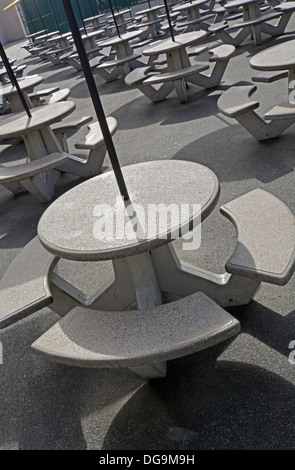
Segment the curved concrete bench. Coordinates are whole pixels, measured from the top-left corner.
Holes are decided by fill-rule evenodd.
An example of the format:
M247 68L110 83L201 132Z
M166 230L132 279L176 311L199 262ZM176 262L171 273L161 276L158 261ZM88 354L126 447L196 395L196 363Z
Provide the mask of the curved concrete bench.
M149 77L148 73L153 71L153 67L149 66L144 67L139 67L133 70L127 74L124 80L127 86L135 86L148 98L153 102L157 102L166 99L169 94L175 89L172 82L163 83L159 88L155 88L155 87L151 85L147 85L143 83L145 79Z
M273 195L260 189L256 189L222 206L220 210L237 228L238 239L235 250L226 264L227 272L273 284L284 285L288 282L295 269L295 218L286 205Z
M59 87L55 86L57 87L53 87L36 91L29 93L28 95L31 101L34 106L38 106L42 104L42 98L46 97L51 95L59 90Z
M226 340L239 333L240 329L239 321L232 316L203 293L198 292L190 296L185 297L170 303L143 310L137 310L113 312L107 311L97 311L79 307L75 308L64 317L32 344L32 349L46 358L53 361L73 366L99 368L133 368L135 372L140 372L140 367L185 356L209 347Z
M208 28L208 32L210 32L214 34L220 39L221 39L223 43L233 45L237 48L251 33L251 26L240 28L240 31L234 36L233 36L227 31L229 27L229 25L226 21L222 21L218 23L215 23Z
M55 103L62 101L66 101L70 94L70 90L69 88L65 88L52 93L52 94L48 101L48 104Z
M67 155L58 153L52 153L41 158L24 163L5 167L0 165L0 184L4 185L9 190L15 194L23 190L30 192L34 198L42 203L46 203L50 201L54 193L54 176L52 170L57 169L58 166L66 162L68 159ZM46 172L46 178L43 178L41 174Z
M279 12L269 12L265 14L260 15L262 16L251 20L247 20L236 24L229 27L229 30L232 31L239 29L243 27L253 26L261 24L265 22L265 21L269 21L279 17L283 15Z
M46 251L39 241L37 236L23 248L20 251L10 264L0 281L0 330L15 323L20 320L49 305L53 301L48 280L50 271L54 268L57 258Z
M106 154L107 150L102 132L98 122L93 122L88 127L89 132L86 136L85 140L74 144L77 149L85 149L89 150L88 154L86 158L75 157L75 160L69 160L63 165L58 168L60 170L83 177L89 177L97 175L101 172L102 167ZM117 122L115 118L111 117L107 117L107 122L110 133L113 135L117 128Z
M126 85L128 86L132 86L137 85L143 82L147 77L148 72L152 71L154 69L150 66L145 66L147 67L140 67L133 70L128 74L126 76L124 80Z
M190 76L197 74L209 68L210 65L198 63L200 64L193 65L189 67L186 67L176 71L170 71L152 75L144 80L142 84L146 86L149 86L161 83L172 82L175 88L180 103L184 103L187 101L186 86L186 82L182 79L185 79Z
M132 66L132 62L136 63L135 61L141 57L141 54L133 54L122 58L118 58L111 60L107 60L105 61L95 68L96 73L98 73L105 81L109 82L115 80L120 76L124 79L125 77L133 67Z
M23 76L23 73L24 71L27 67L28 66L24 64L24 65L17 66L14 72L16 77L18 78Z
M295 122L295 105L288 102L284 102L279 105L276 106L269 111L265 114L265 119L273 121L273 120L277 120L294 119Z
M209 63L215 63L209 75L205 75L201 73L188 79L188 81L193 83L204 88L209 88L218 86L220 83L227 67L230 59L235 52L236 49L235 46L228 44L223 44L213 48L208 51L209 56L208 59Z
M75 68L77 71L81 71L82 69L78 54L73 50L68 52L67 51L64 55L63 53L59 58L61 62L68 64Z
M260 82L271 83L275 81L279 80L283 78L287 78L288 76L288 72L287 70L285 71L257 71L256 74L251 77L253 82Z
M250 99L251 95L256 91L257 87L252 83L248 83L243 85L236 85L223 92L217 102L217 107L224 115L237 120L252 136L258 140L262 140L274 138L278 136L291 125L295 121L294 117L287 116L282 114L281 118L273 121L264 119L255 111L259 106L259 102Z
M257 90L257 86L249 83L248 85L234 86L222 93L218 100L217 105L219 110L225 115L231 118L235 118L259 107L259 102L257 101L250 100L250 96Z
M67 139L67 132L76 131L77 131L84 125L85 125L93 120L92 116L84 116L79 119L71 121L62 121L54 124L50 126L60 144L63 151L68 152L69 152L68 144Z

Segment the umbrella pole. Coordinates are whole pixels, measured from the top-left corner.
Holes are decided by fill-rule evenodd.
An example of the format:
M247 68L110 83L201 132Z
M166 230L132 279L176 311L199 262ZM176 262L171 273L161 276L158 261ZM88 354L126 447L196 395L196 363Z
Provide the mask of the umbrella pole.
M114 11L112 5L111 0L108 0L108 1L110 8L114 21L118 36L121 37L118 25L116 20Z
M85 34L87 35L87 31L84 21L82 12L80 7L79 0L76 0L76 2L79 12L83 26Z
M34 3L36 7L40 20L43 26L43 29L47 31L47 29L45 25L40 11L38 5L37 0L34 0Z
M89 5L93 16L95 16L95 12L92 5L91 0L88 0Z
M171 19L168 6L167 4L167 0L164 0L165 10L166 10L166 14L168 21L170 33L172 40L173 41L175 41L173 29L171 21Z
M71 0L62 0L71 30L72 34L80 60L90 94L102 132L106 146L121 195L125 201L129 199L127 188L123 176L116 152L101 102L99 95L89 63L76 19L72 5Z
M31 114L27 103L23 94L20 89L19 84L15 76L11 67L8 59L4 50L2 43L0 41L0 54L4 64L5 68L6 69L12 85L16 87L19 96L21 100L25 110L29 118L30 117L31 119Z
M60 34L61 32L58 21L57 22L57 18L55 14L53 5L52 4L51 0L49 0L50 7L55 21L58 31L59 29Z

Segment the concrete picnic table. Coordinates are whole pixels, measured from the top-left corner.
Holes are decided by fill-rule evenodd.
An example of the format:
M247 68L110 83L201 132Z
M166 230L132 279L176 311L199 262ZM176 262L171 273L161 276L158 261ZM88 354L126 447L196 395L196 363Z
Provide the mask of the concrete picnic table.
M288 100L290 101L291 94L295 87L295 40L289 40L284 42L266 49L255 55L250 59L250 66L254 69L265 71L271 71L288 70Z
M162 303L162 295L159 280L171 281L170 292L174 289L173 271L167 277L167 257L172 261L173 254L167 249L163 258L161 252L157 257L157 249L171 244L172 240L184 235L208 216L215 206L219 197L219 183L217 177L209 168L193 162L173 160L175 161L157 161L135 164L122 168L123 173L131 200L123 203L113 171L94 177L65 193L50 205L43 214L38 225L38 237L45 249L57 257L78 262L89 261L98 262L111 259L116 275L111 291L107 288L99 297L99 305L109 305L110 294L121 312L136 299L139 311ZM157 223L157 219L151 211L152 206L158 207L158 205L169 207L173 206L177 209L167 224ZM96 232L96 224L101 216L100 208L107 208L105 224L115 232L104 236ZM135 211L138 215L136 221L137 229L129 227ZM188 206L185 215L179 216L182 205ZM120 219L127 224L119 229Z
M230 11L234 8L242 7L243 13L243 20L245 23L254 21L254 22L251 26L252 34L253 32L254 41L256 45L260 45L262 40L261 35L262 31L262 27L263 21L258 21L256 24L254 20L259 20L262 16L261 10L260 8L261 4L260 0L234 0L225 4L224 7L225 9ZM242 22L240 26L244 26ZM277 12L272 15L275 16ZM277 16L281 16L278 13ZM237 27L240 25L237 23Z
M81 36L86 52L88 52L97 49L98 47L96 43L96 39L104 35L105 31L104 29L97 29L99 30L92 31L86 34L82 34Z
M200 24L202 17L200 10L201 6L208 2L208 0L195 0L195 1L183 3L183 4L172 7L172 12L176 12L180 13L185 12L186 16L185 21L185 25L189 27L189 26L193 26L194 30L200 30ZM211 14L205 16L203 15L204 19L215 16L212 12ZM178 24L182 25L182 21Z
M69 40L71 37L72 36L71 33L65 33L63 34L59 34L50 38L49 38L47 42L50 43L54 44L54 43L61 49L65 48L70 47Z
M43 105L30 109L32 117L28 117L25 111L12 114L11 117L0 123L0 141L22 136L25 144L29 159L32 160L56 152L63 152L50 126L52 124L58 122L73 112L75 108L75 103L67 101Z
M170 81L172 81L178 95L180 102L186 102L186 94L185 85L183 82L182 78L187 77L187 80L193 81L193 75L198 73L200 70L200 65L192 66L187 51L187 47L198 43L207 36L207 32L203 31L194 31L181 34L175 36L175 41L170 38L159 41L155 44L148 47L142 51L142 54L148 56L157 56L161 54L166 54L167 60L167 66L169 75L171 75ZM154 82L155 77L151 76L142 83L149 84ZM161 82L161 73L156 78L157 82ZM207 67L205 65L203 69L204 71ZM163 81L164 79L164 73L163 75Z
M12 112L15 113L23 111L23 105L18 93L17 89L11 83L7 83L1 87L0 95L8 100L11 107ZM30 99L28 93L32 91L35 87L44 81L44 77L37 75L34 76L29 76L19 79L18 78L18 82L20 89L23 93L29 105L31 105Z
M130 9L125 9L125 10L114 12L114 15L109 15L105 18L110 22L114 23L111 27L111 28L115 27L115 22L116 19L116 22L120 33L126 33L127 29L126 24L131 21L131 16L132 10ZM130 15L130 19L129 17L126 21L125 15L128 14ZM114 21L114 16L115 18L115 20Z
M116 57L119 59L132 55L133 53L130 43L131 40L139 36L142 32L142 30L138 30L132 31L125 33L123 33L119 36L114 36L105 40L98 41L98 45L102 47L110 47L115 48L116 53Z
M161 22L166 18L164 17L160 18L159 15L159 11L163 9L163 5L156 5L149 8L136 12L136 16L142 16L142 15L146 17L146 19L140 23L139 23L138 27L147 26L148 26L148 30L149 34L153 37L157 36L161 27Z

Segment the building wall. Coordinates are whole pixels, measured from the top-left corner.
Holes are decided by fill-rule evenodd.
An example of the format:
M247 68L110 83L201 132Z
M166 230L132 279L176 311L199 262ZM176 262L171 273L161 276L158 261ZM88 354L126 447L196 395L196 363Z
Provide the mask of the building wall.
M25 31L17 11L16 7L13 7L5 12L3 8L9 4L11 0L0 0L0 39L3 44L16 41L25 38Z

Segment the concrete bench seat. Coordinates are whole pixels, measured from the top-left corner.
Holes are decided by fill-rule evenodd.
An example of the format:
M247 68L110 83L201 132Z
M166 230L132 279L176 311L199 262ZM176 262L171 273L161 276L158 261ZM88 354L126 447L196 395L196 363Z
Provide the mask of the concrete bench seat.
M42 104L42 99L47 97L51 95L59 90L59 87L55 86L57 87L52 87L45 89L32 92L28 94L29 97L31 101L34 106L38 106Z
M23 73L24 71L27 67L27 65L25 64L17 66L16 67L14 71L15 76L18 78L23 76Z
M258 140L264 140L277 137L289 127L295 120L292 113L283 115L277 120L264 119L255 111L259 106L259 101L250 99L252 95L257 89L256 85L250 82L248 82L241 85L235 85L222 93L217 102L217 107L225 116L236 119L252 136Z
M89 177L97 175L101 173L102 167L107 151L102 131L98 121L96 121L87 126L89 132L87 134L84 141L82 141L75 143L75 148L89 150L88 155L84 158L76 157L76 159L67 161L67 163L59 168L61 170L84 177ZM107 119L107 124L111 135L113 135L117 128L117 120L110 116Z
M15 165L5 166L0 166L0 184L8 183L12 182L19 181L30 178L38 174L49 170L54 168L60 164L66 162L67 158L64 154L54 153L38 159Z
M204 88L209 88L219 86L220 83L227 67L230 59L234 54L236 49L235 46L228 44L223 44L212 48L204 52L203 56L198 54L197 58L198 62L202 62L204 60L214 64L209 74L199 74L189 78L188 81L193 83Z
M285 71L258 71L251 77L253 82L260 82L271 83L280 79L288 77L288 72L287 70Z
M100 75L105 81L110 82L115 80L120 77L124 79L129 72L133 69L140 65L139 58L141 58L141 54L135 54L137 53L121 58L116 58L111 60L107 60L102 63L94 69L96 73Z
M51 304L52 300L48 279L50 270L53 269L57 259L43 248L37 236L23 248L19 252L10 264L2 277L0 281L0 329L5 328L27 317L37 311Z
M58 90L53 93L52 94L48 101L48 104L55 103L67 100L70 94L70 89L68 88L63 88L65 89Z
M145 79L143 83L147 85L151 85L160 83L168 81L180 80L181 79L200 72L208 69L209 67L208 65L198 64L197 65L193 65L189 67L182 68L181 70L176 71L160 73L156 75L152 75L152 76L146 79Z
M60 59L63 60L68 58L69 57L73 56L75 53L76 52L72 49L73 50L70 50L60 56Z
M200 18L196 18L192 20L188 20L188 22L185 18L184 20L180 19L177 20L177 26L186 28L185 31L186 32L190 31L194 29L200 29L208 30L208 29L211 25L210 23L206 23L206 21L211 19L215 17L214 13L210 12L209 14L202 14Z
M97 67L95 68L99 69L104 68L109 68L124 64L129 62L140 58L141 56L141 54L134 54L121 58L117 58L110 60L107 61L101 64Z
M125 78L125 84L128 86L132 86L137 85L143 82L147 77L147 73L153 70L151 66L147 66L145 67L139 67L131 71Z
M33 351L52 361L73 366L92 368L132 368L137 372L140 367L185 356L215 345L238 334L240 330L240 322L200 291L170 303L143 310L119 311L100 311L79 307L73 309L31 345Z
M221 213L229 219L236 226L238 239L235 250L227 262L226 267L227 272L257 280L261 282L265 282L282 286L288 282L295 269L295 220L294 216L285 204L273 195L261 189L256 189L224 205L220 209Z
M265 114L265 119L272 120L277 120L293 118L295 121L295 105L288 102L284 102L279 105L276 106L270 110Z
M236 50L234 46L230 45L223 44L215 47L209 50L209 54L210 54L209 58L209 62L221 62L226 60L230 58Z
M217 105L219 110L225 115L231 118L235 118L259 107L259 102L256 100L250 100L250 97L257 89L256 85L252 84L247 84L249 85L234 86L222 93L218 100Z
M73 50L61 55L59 58L61 62L66 63L70 65L76 69L77 71L81 71L82 69L78 54L74 51Z
M42 203L47 203L52 199L54 192L54 177L53 170L58 168L58 166L64 164L68 159L67 154L57 153L52 153L41 158L23 163L9 166L0 166L0 183L13 193L16 194L23 191L27 191L38 201Z
M53 124L50 126L60 144L64 152L69 152L67 140L67 132L76 131L77 131L83 126L87 124L93 120L92 116L84 116L80 118L75 120L69 121L63 121Z
M133 42L130 44L132 49L134 50L134 49L138 48L143 47L151 43L153 39L151 38L149 38L147 39L135 42Z
M229 27L229 31L233 31L237 29L245 27L258 25L267 21L269 21L279 17L283 14L279 12L272 12L265 14L261 15L261 17L254 19L241 22L237 23L236 24Z
M174 89L173 83L171 81L162 83L158 89L152 85L142 83L149 77L148 73L154 70L150 65L145 67L139 67L133 70L127 74L124 80L127 86L135 86L148 98L153 102L158 102L164 100Z
M91 68L94 72L96 68L96 67L102 63L102 61L107 60L107 57L103 55L98 55L89 60L90 69Z

